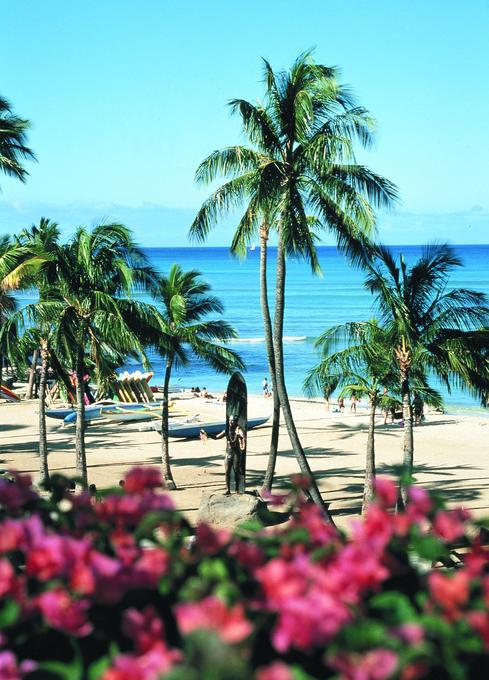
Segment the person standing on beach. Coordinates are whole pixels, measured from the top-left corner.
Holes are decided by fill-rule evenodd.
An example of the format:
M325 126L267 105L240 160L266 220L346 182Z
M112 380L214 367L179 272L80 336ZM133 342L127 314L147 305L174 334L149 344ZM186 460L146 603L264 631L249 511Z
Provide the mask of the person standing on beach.
M357 411L356 408L358 400L357 396L353 393L352 394L350 400L350 411L356 414Z
M263 396L265 397L269 397L270 395L267 376L263 378L262 384Z

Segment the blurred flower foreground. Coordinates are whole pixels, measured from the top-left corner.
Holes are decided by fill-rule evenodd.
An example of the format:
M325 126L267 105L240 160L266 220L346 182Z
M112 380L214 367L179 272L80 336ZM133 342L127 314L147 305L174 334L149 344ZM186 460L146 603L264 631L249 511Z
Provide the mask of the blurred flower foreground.
M364 519L353 522L347 536L325 522L318 507L303 499L300 480L287 497L271 497L269 502L295 504L292 518L280 528L248 524L231 533L201 524L194 529L173 506L157 469L138 467L126 474L124 487L105 491L96 500L87 493L71 494L69 480L54 475L49 495L34 492L29 477L13 472L0 482L0 673L1 679L138 680L176 679L183 680L301 680L331 678L354 680L473 678L489 677L489 551L485 544L484 522L475 522L465 509L446 510L441 500L412 485L405 511L394 513L398 490L391 480L377 479L375 500Z

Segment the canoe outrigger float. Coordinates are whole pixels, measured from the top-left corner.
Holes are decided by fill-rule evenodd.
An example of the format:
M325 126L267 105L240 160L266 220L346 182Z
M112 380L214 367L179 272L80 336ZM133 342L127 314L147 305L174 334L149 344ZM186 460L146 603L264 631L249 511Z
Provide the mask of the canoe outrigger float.
M195 438L199 437L201 428L208 434L218 434L224 430L226 426L225 421L216 421L218 422L205 423L201 422L195 423L169 423L169 437L176 438ZM269 420L270 416L262 416L264 417L249 418L247 429L249 430L264 424ZM161 433L161 422L155 422L154 429Z

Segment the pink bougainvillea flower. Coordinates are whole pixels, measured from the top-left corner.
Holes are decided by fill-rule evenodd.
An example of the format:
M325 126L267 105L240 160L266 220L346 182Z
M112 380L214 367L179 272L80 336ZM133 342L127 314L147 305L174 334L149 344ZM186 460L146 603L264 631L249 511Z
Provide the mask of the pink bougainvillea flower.
M396 654L391 650L383 648L378 648L368 652L362 656L355 654L339 654L334 657L328 659L330 666L340 672L341 680L386 680L391 677L397 668L398 658Z
M123 613L122 629L125 635L132 640L136 649L139 654L145 653L156 644L164 640L164 626L163 622L156 612L155 607L148 606L142 611L132 608L128 609Z
M388 508L393 507L396 503L398 495L398 488L394 481L385 477L375 477L374 483L376 498L381 505Z
M227 544L231 537L231 532L227 529L215 529L205 522L201 522L197 525L196 532L196 546L203 552L207 554L213 554L217 552Z
M408 503L406 509L406 514L414 521L426 519L426 517L433 507L433 503L428 492L422 487L413 485L408 488Z
M424 639L424 628L419 624L406 622L390 629L390 632L393 636L410 645L420 644Z
M255 675L255 680L293 680L293 676L288 666L284 663L280 661L276 661L267 666L258 669Z
M9 470L10 478L13 479L13 483L4 478L0 479L0 506L3 506L9 510L14 511L18 510L28 503L38 498L38 496L32 488L32 479L30 475L21 474L14 470Z
M445 541L453 541L464 535L465 529L464 523L468 518L467 513L462 510L453 510L445 511L441 510L436 513L432 525L434 533Z
M369 507L366 516L360 520L352 522L352 539L360 544L368 545L370 549L376 552L383 550L388 543L394 531L394 527L392 519L393 515L389 513L383 508L376 503L372 503Z
M153 489L162 488L164 484L161 472L157 467L147 466L137 466L128 471L125 476L124 492L131 494L140 494Z
M472 611L468 613L467 618L468 622L481 637L487 650L489 650L489 611L476 610L478 611Z
M61 575L64 571L66 561L64 553L63 540L61 537L54 535L46 535L29 550L26 557L26 574L36 578L40 581L45 581Z
M34 661L26 660L18 664L16 657L10 650L0 651L0 678L3 680L19 680L29 673L33 672L37 668L37 664Z
M59 587L42 593L37 599L38 605L42 613L48 624L57 629L76 636L83 636L88 635L93 628L87 619L86 614L89 607L89 600L73 600L66 591Z
M451 620L459 617L461 613L461 609L467 602L469 595L469 575L464 571L459 571L450 576L446 576L437 572L432 572L428 577L428 585L430 594L433 601L444 610L447 617Z
M266 559L262 549L255 543L251 541L246 541L236 540L229 546L229 554L234 557L243 566L251 571L264 564Z
M159 680L166 673L170 670L173 665L181 660L182 656L179 650L170 649L162 641L154 645L145 653L139 656L128 654L121 654L116 657L111 667L105 671L100 680Z
M5 559L0 559L0 598L4 597L12 591L14 583L15 577L14 571L9 561Z
M147 585L156 586L162 576L167 573L170 560L168 553L162 548L149 548L143 550L141 555L134 565L135 570L140 574Z
M22 525L17 521L6 519L1 523L0 540L0 554L6 553L15 550L19 547L23 534Z
M325 520L322 509L316 503L303 503L300 507L299 511L291 523L291 528L297 526L306 528L309 534L311 541L316 544L324 546L329 544L333 540L338 538L338 531L333 525Z
M187 634L197 629L213 630L227 643L238 643L248 636L252 631L252 624L245 618L243 606L239 604L229 607L220 599L214 596L210 596L198 602L180 604L176 606L175 611L179 628L182 634Z

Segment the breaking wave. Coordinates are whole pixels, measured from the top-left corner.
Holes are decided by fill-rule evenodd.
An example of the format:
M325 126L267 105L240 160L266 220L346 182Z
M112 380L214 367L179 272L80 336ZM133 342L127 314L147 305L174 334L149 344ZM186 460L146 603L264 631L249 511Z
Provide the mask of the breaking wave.
M250 343L250 344L254 343L256 344L265 342L265 337L260 337L258 338L237 338L229 342L234 343ZM307 336L283 336L283 342L303 342L307 340Z

